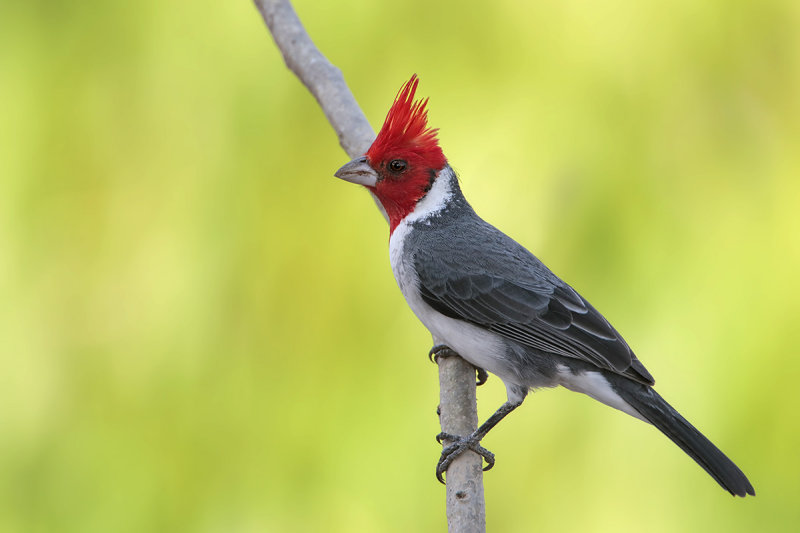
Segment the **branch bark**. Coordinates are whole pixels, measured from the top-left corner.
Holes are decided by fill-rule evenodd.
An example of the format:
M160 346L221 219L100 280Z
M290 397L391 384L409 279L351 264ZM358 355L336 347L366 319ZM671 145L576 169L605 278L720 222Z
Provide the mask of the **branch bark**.
M375 138L375 134L348 87L341 72L315 46L288 0L255 0L256 5L288 67L314 96L337 135L342 148L352 158L363 154ZM485 531L485 509L481 457L472 452L466 452L452 462L446 474L446 494L448 529L451 533L481 533ZM477 427L475 368L459 357L439 358L440 406L440 421L443 432L459 435L470 435ZM376 200L376 204L386 218L381 205Z

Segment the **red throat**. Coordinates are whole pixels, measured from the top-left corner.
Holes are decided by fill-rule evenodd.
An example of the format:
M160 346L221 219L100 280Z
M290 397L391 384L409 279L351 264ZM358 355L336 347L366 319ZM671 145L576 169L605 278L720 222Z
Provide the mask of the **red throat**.
M416 74L400 89L375 140L365 155L370 165L380 176L377 185L371 189L381 202L388 215L391 232L409 214L413 211L417 203L430 189L438 173L446 164L446 160L438 144L437 130L428 127L426 107L428 100L414 100L418 82ZM407 166L403 172L392 172L391 162L401 160Z

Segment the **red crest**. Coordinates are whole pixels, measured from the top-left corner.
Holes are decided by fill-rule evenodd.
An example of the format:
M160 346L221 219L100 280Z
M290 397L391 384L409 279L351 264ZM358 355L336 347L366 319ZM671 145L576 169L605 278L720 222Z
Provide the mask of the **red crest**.
M427 112L426 107L428 99L413 101L419 81L415 73L409 81L404 84L398 93L375 140L365 155L372 164L382 161L388 153L411 152L428 164L430 168L439 169L443 167L446 161L441 149L438 144L437 130L427 127Z

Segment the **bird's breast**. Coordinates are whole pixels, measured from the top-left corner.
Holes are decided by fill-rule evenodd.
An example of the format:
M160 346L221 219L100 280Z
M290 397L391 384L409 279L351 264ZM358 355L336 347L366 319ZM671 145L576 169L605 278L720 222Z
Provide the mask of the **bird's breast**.
M390 242L390 260L393 272L398 285L409 306L416 316L431 333L435 342L445 344L461 355L465 360L498 376L504 381L515 382L515 372L508 367L505 356L506 342L498 335L488 330L467 322L449 317L439 312L426 303L420 294L419 279L413 260L413 250L407 248L407 238L414 229L412 224L400 223L393 233Z

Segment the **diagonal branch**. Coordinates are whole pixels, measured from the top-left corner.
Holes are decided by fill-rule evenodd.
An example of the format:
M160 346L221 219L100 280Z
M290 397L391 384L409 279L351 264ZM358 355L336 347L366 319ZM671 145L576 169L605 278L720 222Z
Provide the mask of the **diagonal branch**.
M254 0L289 69L297 76L317 100L326 117L336 132L341 146L351 158L364 154L375 138L375 134L348 87L340 70L335 66L318 50L306 31L289 1L283 0Z
M373 141L375 134L346 84L341 72L315 46L288 0L254 0L287 65L315 97L329 122L336 132L341 146L350 157L362 155ZM447 515L449 532L480 533L485 531L485 511L481 457L468 451L455 459L447 471ZM470 435L477 427L477 415L474 367L458 357L448 357L439 361L441 426L444 433ZM386 217L382 207L376 200L376 204Z

